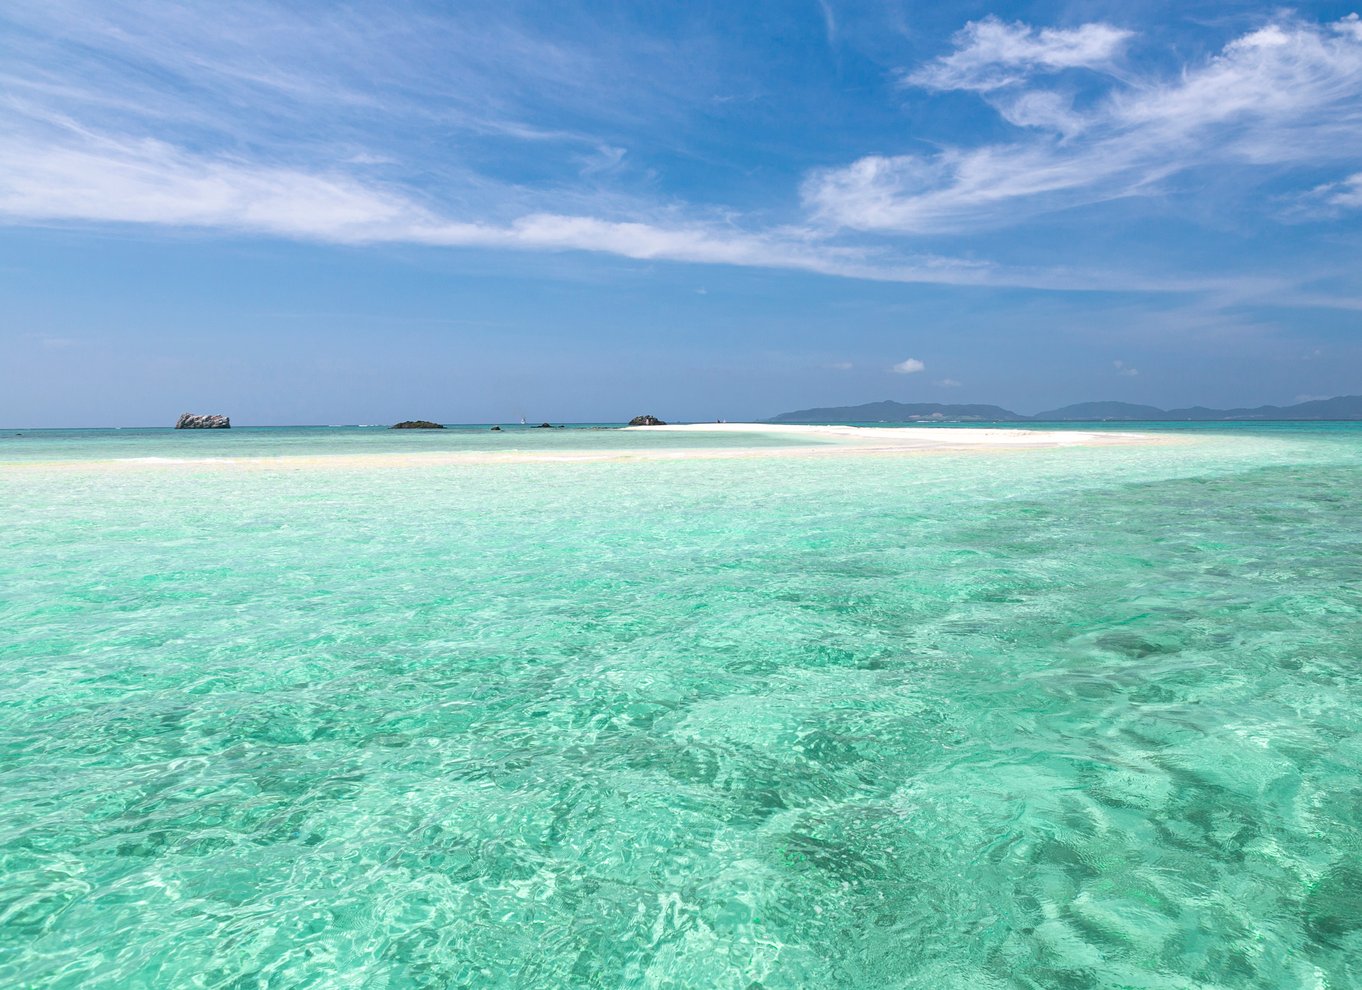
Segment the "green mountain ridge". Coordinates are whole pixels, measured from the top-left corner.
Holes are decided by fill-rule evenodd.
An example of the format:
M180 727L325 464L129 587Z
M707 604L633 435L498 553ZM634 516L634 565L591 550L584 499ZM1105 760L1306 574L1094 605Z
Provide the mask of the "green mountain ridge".
M817 407L778 414L766 421L773 423L873 423L968 422L1187 421L1362 421L1362 394L1307 401L1289 406L1268 405L1228 409L1216 409L1200 406L1164 410L1153 406L1111 401L1079 403L1041 412L1030 416L1017 413L995 405L979 404L903 403L889 400L852 406Z
M1024 421L1029 418L994 405L921 403L908 404L888 400L855 406L814 408L781 414L767 421L774 423L897 423L930 421L977 422L1001 422Z

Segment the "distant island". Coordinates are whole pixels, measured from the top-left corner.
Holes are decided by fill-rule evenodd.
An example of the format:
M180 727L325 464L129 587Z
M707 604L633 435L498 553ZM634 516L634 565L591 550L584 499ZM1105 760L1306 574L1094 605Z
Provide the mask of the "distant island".
M410 421L404 421L394 425L389 429L413 429L428 430L445 429L445 427L441 424L426 420L414 420Z
M779 414L766 421L773 423L866 423L1132 421L1299 421L1322 420L1349 421L1362 420L1362 394L1309 401L1289 406L1266 405L1250 408L1216 409L1199 406L1167 410L1152 406L1112 401L1079 403L1027 416L993 405L969 404L902 403L888 400L853 406L812 408Z
M183 413L177 421L174 429L231 429L230 418L220 414L205 414Z

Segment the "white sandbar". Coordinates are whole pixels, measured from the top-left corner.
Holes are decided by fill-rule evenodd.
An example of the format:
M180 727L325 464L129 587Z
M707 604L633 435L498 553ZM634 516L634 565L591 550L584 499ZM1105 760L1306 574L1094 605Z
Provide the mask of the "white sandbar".
M1020 429L930 427L867 427L844 425L829 425L730 423L725 422L628 427L631 432L728 433L800 436L815 440L850 441L858 450L907 451L978 448L1045 447L1112 445L1155 442L1156 438L1148 434L1058 430L1051 431ZM782 450L804 449L786 447Z
M3 470L164 470L171 469L296 471L322 469L410 468L484 464L572 463L898 455L958 452L989 452L1174 442L1169 438L1147 434L978 428L906 427L902 428L745 423L705 423L623 428L629 434L721 433L751 436L755 442L765 435L807 439L808 443L690 448L668 445L587 449L538 450L521 448L505 450L466 450L354 453L298 453L202 457L146 457L87 460L0 463Z

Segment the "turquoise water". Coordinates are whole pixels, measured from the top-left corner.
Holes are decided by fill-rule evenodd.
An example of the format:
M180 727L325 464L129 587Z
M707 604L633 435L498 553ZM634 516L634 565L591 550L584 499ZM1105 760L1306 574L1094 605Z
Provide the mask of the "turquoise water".
M372 431L0 436L0 498L6 523L0 574L0 986L50 988L540 987L775 988L1346 988L1362 979L1362 429L1299 426L1177 431L1166 445L903 456L766 456L652 461L393 464L391 444L464 446L464 434L405 436ZM566 430L532 436L539 450L635 447L638 435ZM278 452L349 456L229 463L247 445L254 456ZM703 452L733 438L649 438Z
M784 447L809 444L807 438L705 434L643 433L596 425L543 429L510 425L495 433L486 425L448 427L443 430L392 430L386 427L261 427L224 430L124 429L78 430L0 430L0 464L51 460L198 459L301 455L358 455L462 453L471 454L546 453L596 450L641 451L661 446L671 449L718 449L752 446Z

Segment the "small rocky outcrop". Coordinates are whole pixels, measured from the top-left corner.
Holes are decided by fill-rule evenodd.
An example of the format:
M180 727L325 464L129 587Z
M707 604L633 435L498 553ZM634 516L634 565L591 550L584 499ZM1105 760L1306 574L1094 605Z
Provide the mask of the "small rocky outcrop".
M498 425L493 425L490 429L490 431L495 432L499 432L503 429Z
M441 424L424 420L416 420L412 421L404 421L392 426L391 429L444 429L445 427Z
M665 422L650 414L635 417L629 421L628 426L660 426L667 425Z
M549 423L545 422L534 428L541 429L550 429L554 427Z
M199 414L185 413L180 416L174 429L229 429L231 426L229 417L218 414Z

